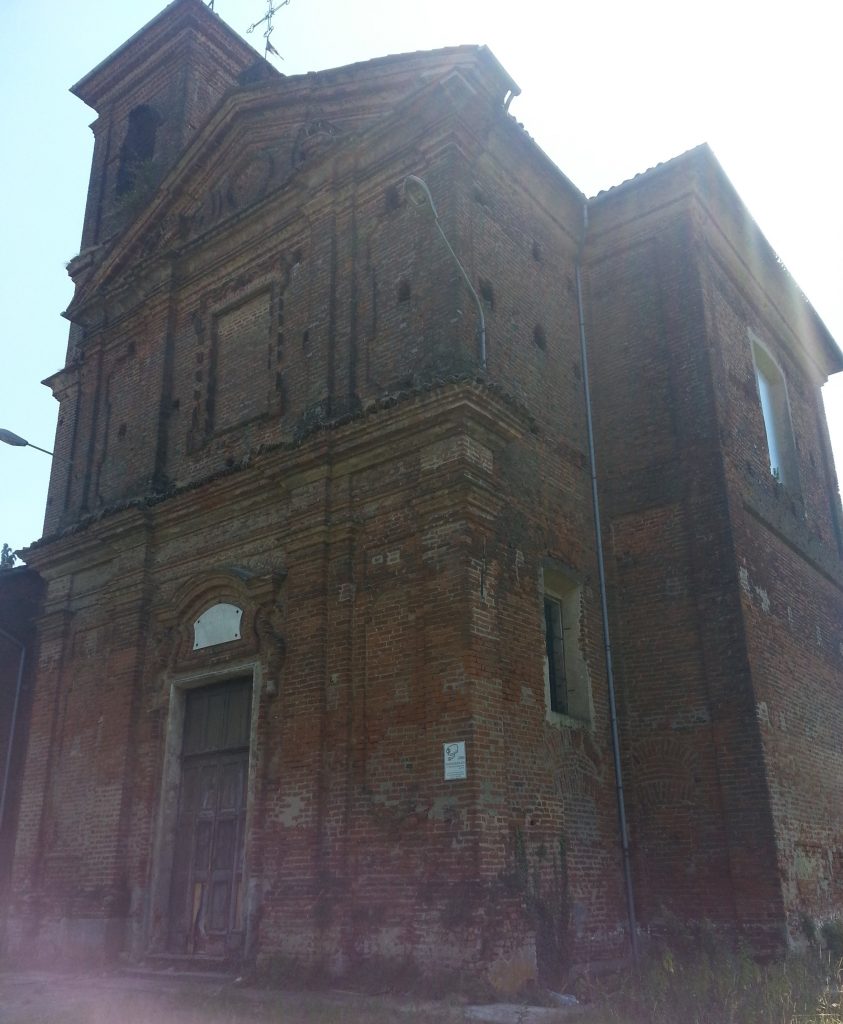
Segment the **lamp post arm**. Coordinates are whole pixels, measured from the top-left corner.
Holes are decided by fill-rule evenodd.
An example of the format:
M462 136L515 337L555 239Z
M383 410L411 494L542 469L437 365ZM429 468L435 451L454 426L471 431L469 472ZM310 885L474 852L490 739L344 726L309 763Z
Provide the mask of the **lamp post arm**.
M72 466L72 462L63 456L59 455L54 452L33 444L22 437L4 428L0 428L0 441L9 445L19 447L31 447L53 458Z
M34 448L54 458L57 458L61 461L67 461L61 456L56 455L55 453L28 442L27 446Z

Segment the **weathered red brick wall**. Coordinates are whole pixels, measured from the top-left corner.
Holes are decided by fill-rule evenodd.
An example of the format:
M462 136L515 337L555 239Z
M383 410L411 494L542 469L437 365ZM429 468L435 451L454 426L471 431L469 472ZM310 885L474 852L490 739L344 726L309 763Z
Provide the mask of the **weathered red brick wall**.
M51 765L33 765L32 789L55 790L71 813L56 857L50 840L31 826L19 844L22 916L27 892L70 889L63 862L80 870L74 904L50 901L41 927L58 940L63 915L115 921L127 906L131 944L140 953L160 925L154 890L168 696L155 655L162 645L153 610L217 564L287 569L282 612L287 650L280 695L262 697L256 725L249 856L254 952L346 967L367 959L410 957L432 969L493 963L502 984L515 985L540 967L548 977L566 963L620 950L619 865L590 512L572 264L581 213L576 192L541 158L514 191L504 173L507 148L526 144L518 127L503 120L493 139L436 145L430 127L449 123L428 96L425 116L412 124L435 152L426 166L374 152L342 190L319 181L312 185L307 228L291 220L279 246L278 218L291 218L288 196L236 223L212 245L194 246L138 313L86 335L87 362L102 361L99 374L84 372L76 443L91 452L83 483L93 509L145 492L155 471L179 486L224 474L144 512L107 516L144 567L140 578L108 567L88 586L65 579L57 606L78 608L62 653L74 697L61 721L42 708L42 750L80 745L79 770L59 779ZM591 723L548 724L544 694L540 570L549 560L564 566L583 587L577 641L590 674L594 707ZM472 428L436 425L415 391L478 364L475 308L426 211L402 201L404 170L422 171L436 199L440 220L486 298L490 373L525 409L517 414L481 390ZM137 681L103 700L102 719L127 737L108 772L115 788L112 803L92 790L84 767L101 756L82 709L101 679L91 664L115 645L106 624L83 626L96 592L102 609L137 608L140 619L120 645ZM442 744L455 738L469 744L469 779L462 784L442 781ZM343 463L330 436L310 432L326 419L376 402L383 407L343 427ZM231 375L224 360L246 309L250 357ZM463 123L479 124L471 95L451 84ZM102 830L78 828L92 800L103 803ZM261 446L297 444L302 454L259 455ZM86 662L86 636L108 634ZM561 196L560 221L550 221L543 210ZM141 634L153 647L131 660Z
M202 530L197 532L193 496L177 497L150 516L116 515L110 523L124 550L147 544L145 575L132 576L128 554L97 572L80 565L71 573L79 604L58 658L71 674L59 718L45 688L33 728L33 743L62 758L30 766L28 811L18 847L14 943L23 949L26 923L37 922L43 948L59 953L65 918L116 927L121 893L144 950L154 832L168 695L159 655L168 649L154 612L215 564L287 569L281 611L287 647L279 695L261 694L254 749L256 772L248 855L251 887L257 890L255 948L263 960L278 955L348 968L360 961L413 959L432 970L502 962L519 980L531 972L533 916L556 894L542 888L542 860L562 886L557 770L552 746L537 759L529 752L543 729L543 682L535 651L521 683L507 679L485 651L472 654L475 635L485 648L498 632L490 582L480 587L475 491L485 500L507 483L491 452L504 444L494 420L509 421L509 437L527 426L503 406L490 418L484 391L468 392L479 411L449 412L448 403L466 392L453 387L440 398L415 399L311 444L274 465L284 497L265 487L268 465L243 471L204 489ZM467 782L442 781L442 744L455 738L468 742L470 771ZM534 562L522 582L535 640L538 597ZM130 651L143 658L143 635L151 641L134 683L119 672ZM119 607L136 607L143 618L118 632L113 617ZM47 796L50 830L39 829L37 771ZM220 663L220 653L179 662L200 672ZM85 587L96 581L100 612L84 607ZM513 702L531 712L530 727L511 722ZM585 886L572 865L573 891L585 898ZM489 544L490 581L501 571ZM154 584L153 608L139 600ZM484 607L492 610L489 624L477 619ZM96 695L98 717L86 715ZM336 469L325 476L329 455Z
M745 648L728 502L723 470L691 200L687 180L678 172L670 182L656 180L602 198L593 213L588 269L599 473L609 551L614 632L639 910L644 922L657 921L661 905L683 917L737 923L760 942L776 942L781 912L768 793ZM646 207L659 191L657 213Z
M56 450L74 460L74 473L55 472L44 540L29 556L48 584L37 649L38 680L21 808L9 933L13 950L55 955L165 954L185 693L191 686L245 676L254 685L243 891L246 957L344 971L413 965L430 973L479 969L510 990L537 973L551 981L571 964L623 954L626 929L591 494L574 265L582 255L615 664L638 914L649 925L662 907L741 929L764 950L782 945L786 913L830 914L837 898L838 788L821 780L840 770L832 741L839 711L839 604L834 604L839 505L830 514L827 440L810 392L829 351L815 334L798 358L792 303L779 302L786 330L768 312L774 278L735 263L735 204L703 151L593 201L583 250L583 199L501 108L509 83L487 54L462 48L298 79L256 81L223 99L201 144L181 157L179 184L135 219L112 247L72 268L77 285L68 366L50 381L63 401ZM766 470L746 326L780 339L805 473L796 514ZM544 673L542 572L564 576L576 594L576 614L567 627L590 697L579 717L549 714ZM481 298L487 326L487 371L480 366L476 307L425 206L415 208L402 191L408 172L428 181L442 225ZM243 608L241 638L194 652L192 622L221 600ZM444 781L443 743L466 742L468 778ZM91 189L88 216L110 216L106 193ZM799 743L813 743L792 784ZM323 117L309 120L315 94Z
M776 835L778 868L792 936L802 939L801 915L818 921L840 914L843 879L840 860L843 826L840 780L843 767L837 738L841 727L840 685L843 666L839 637L843 636L843 568L841 561L840 507L819 389L828 375L820 338L808 322L792 322L768 279L779 269L771 266L761 286L733 274L721 246L712 244L706 266L705 282L718 354L717 372L725 459L748 652ZM798 476L781 483L771 476L763 418L757 394L751 351L752 339L764 345L781 369L787 389L790 429L797 454ZM792 341L797 330L801 332L798 345Z
M839 712L840 661L835 639L841 633L839 513L819 392L830 364L827 343L728 185L711 181L712 160L696 158L693 174L657 172L598 201L592 222L599 255L590 256L590 300L594 326L599 458L613 558L612 571L619 673L623 688L639 892L644 916L653 915L661 899L683 913L728 921L730 914L760 944L782 942L785 908L794 934L798 913L825 916L839 910L834 859L841 837L836 780L840 770L831 738ZM753 336L772 349L787 383L799 470L799 485L787 488L772 479L752 359ZM749 244L756 257L750 269L733 246ZM823 707L823 736L812 739L817 707ZM694 174L709 179L700 194ZM715 210L725 229L709 220Z
M802 937L801 915L820 921L839 916L843 889L841 798L840 728L843 724L839 705L841 664L839 641L841 622L840 582L819 572L777 535L767 534L758 520L748 514L741 524L743 605L750 641L750 655L777 838L779 870L792 933L797 939Z
M413 68L359 77L355 107L329 78L318 86L293 80L288 94L273 81L228 99L234 113L211 147L216 161L209 169L198 155L186 173L193 183L146 228L134 227L136 251L113 260L117 279L102 286L113 297L106 316L84 296L98 262L77 273L79 291L70 311L85 325L83 350L78 332L72 336L67 368L50 381L62 403L60 444L79 468L75 478L53 480L45 529L48 533L102 507L204 476L241 460L254 448L298 435L316 420L356 410L361 403L396 385L462 372L476 363L473 310L452 309L462 286L427 209L417 211L403 201L402 183L407 172L424 169L441 200L443 225L454 234L449 185L456 175L454 146L443 141L429 157L419 157L418 142L440 132L452 102L459 101L464 119L489 118L490 108L455 78L448 91L432 85L414 110L400 109L376 129L372 124L384 115L384 97L373 90L382 84L393 103L418 87ZM226 331L238 322L238 311L265 302L239 387L226 370ZM222 248L205 240L215 224L238 213ZM366 147L342 151L349 130L369 127ZM193 192L225 196L210 212L192 198ZM316 89L325 118L308 121ZM234 159L251 184L238 192L239 171L228 166ZM142 381L146 402L125 404ZM173 266L162 256L178 243L181 256ZM469 324L465 338L455 338L453 320ZM282 141L270 152L264 148L266 132ZM324 161L334 148L340 152L327 175ZM470 80L482 71L475 60L464 72ZM92 191L88 213L106 202ZM272 212L258 201L274 189ZM121 262L133 285L128 290L118 272ZM290 177L297 185L279 192L277 185ZM260 174L268 159L274 169L269 178ZM468 62L459 49L450 63Z
M13 875L10 941L14 948L38 936L44 941L43 956L110 956L122 941L122 923L129 904L126 864L126 820L135 779L132 743L141 648L138 639L145 603L138 575L144 557L136 538L127 538L120 525L112 523L98 534L84 552L77 541L64 550L71 555L64 571L42 571L48 585L35 650L37 685L32 710ZM64 921L78 919L75 934L68 936Z
M561 962L600 958L622 950L625 919L601 628L573 265L582 229L581 197L551 164L522 148L526 139L511 121L492 134L475 160L463 199L462 237L479 287L486 285L493 301L485 300L489 375L526 404L535 423L529 443L513 443L499 460L502 477L500 507L489 498L489 524L473 545L476 632L472 644L485 685L484 774L497 780L484 797L497 839L495 858L505 866L512 886L523 893L535 929L538 958L549 977ZM590 722L548 721L543 676L542 568L560 567L580 585L581 610L573 637L587 665L592 711ZM515 181L508 170L514 152L523 157L522 172Z
M155 19L141 36L129 41L115 61L106 61L73 87L74 93L95 109L100 116L92 125L95 143L86 212L83 226L81 251L106 242L136 216L143 204L145 189L158 183L179 158L226 91L236 84L239 75L255 62L254 50L220 24L216 25L199 9L199 3L188 0L163 18ZM150 168L145 169L137 188L120 197L117 193L118 172L130 111L141 106L150 106L160 117Z
M0 894L5 900L10 877L21 790L21 775L26 752L34 673L33 668L33 648L43 586L38 576L23 564L0 572L0 785L3 789L3 808L0 823Z

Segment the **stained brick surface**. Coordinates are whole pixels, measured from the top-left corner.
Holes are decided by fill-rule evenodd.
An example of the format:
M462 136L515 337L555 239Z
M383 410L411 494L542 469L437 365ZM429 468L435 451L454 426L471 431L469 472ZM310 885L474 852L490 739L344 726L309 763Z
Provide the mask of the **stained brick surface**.
M298 79L250 71L246 52L199 0L181 0L76 88L100 110L83 252L70 268L77 284L67 365L49 381L62 405L55 450L73 461L73 474L55 463L44 538L27 556L47 584L37 643L37 678L6 933L18 955L165 957L180 778L180 730L186 689L244 676L254 682L239 957L332 970L479 971L510 991L537 974L553 981L575 964L624 955L628 940L611 742L576 281L579 262L591 369L602 521L636 906L642 926L655 922L662 907L745 934L763 950L782 948L801 911L820 917L841 911L840 731L840 512L817 388L841 357L761 239L707 149L700 149L588 203L558 172L502 108L512 84L486 50L469 47L396 57ZM578 618L565 625L588 678L591 711L579 721L549 714L545 694L541 570L563 574L578 591ZM774 349L787 381L801 479L790 492L770 476L747 330ZM160 104L168 126L161 140L160 187L131 207L115 199L108 154L138 103ZM424 175L444 228L482 299L487 329L487 366L481 367L476 308L426 209L409 203L401 186L407 173ZM219 601L243 608L241 639L193 651L192 622ZM443 743L466 742L467 778L443 779ZM188 51L187 107L172 83ZM214 64L190 41L205 35L224 58ZM152 44L171 21L178 44L161 51ZM763 255L751 270L743 259L750 243Z

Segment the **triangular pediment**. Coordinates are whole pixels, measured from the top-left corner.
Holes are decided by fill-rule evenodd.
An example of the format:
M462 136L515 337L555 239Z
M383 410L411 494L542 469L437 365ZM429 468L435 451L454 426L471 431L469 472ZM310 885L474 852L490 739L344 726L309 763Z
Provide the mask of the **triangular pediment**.
M315 150L335 141L341 132L324 118L298 121L289 110L286 117L278 116L281 112L271 89L267 97L251 92L235 93L225 99L218 110L163 181L146 196L135 197L136 207L126 228L93 263L85 279L77 277L77 292L67 314L73 320L74 311L86 305L95 293L115 283L128 268L135 269L155 256L183 247L287 184Z
M78 290L66 314L72 321L89 322L83 310L107 291L119 290L124 283L136 295L140 270L156 258L190 246L218 227L281 191L321 179L319 168L349 145L363 145L367 133L404 118L412 132L414 126L407 114L407 104L442 83L460 79L469 93L492 93L500 103L506 93L517 89L487 47L463 46L436 51L381 58L327 72L264 81L232 90L224 97L173 168L139 208L122 234L88 258L86 268L74 273Z
M199 141L194 160L179 167L140 221L133 241L139 255L144 258L160 250L189 243L226 220L243 212L273 192L290 184L297 173L341 139L342 130L325 117L310 117L306 111L270 109L235 103L220 122Z
M124 277L136 278L141 267L161 256L184 248L273 195L320 178L318 168L348 145L361 145L364 135L397 120L396 112L439 83L481 71L494 80L501 95L510 81L499 74L499 66L486 48L460 47L428 54L413 54L296 78L268 80L234 90L223 99L178 162L135 214L125 231L91 261L87 272L75 275L78 290L66 314L70 320L87 320L82 311L102 292L120 286Z

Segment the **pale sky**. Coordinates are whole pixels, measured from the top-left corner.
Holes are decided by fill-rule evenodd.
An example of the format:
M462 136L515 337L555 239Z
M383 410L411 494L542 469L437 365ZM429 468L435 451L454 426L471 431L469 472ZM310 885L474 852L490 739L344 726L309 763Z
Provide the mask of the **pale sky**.
M275 15L272 41L284 58L273 63L287 75L319 70L387 54L468 43L486 43L523 91L510 108L545 152L584 193L592 195L706 140L764 233L837 340L843 342L843 197L841 175L839 11L830 1L714 0L692 5L663 0L609 0L572 4L492 0L292 0ZM4 54L1 67L3 158L0 162L2 213L0 285L2 377L0 425L47 449L53 446L57 404L40 381L63 365L68 327L60 315L72 296L64 265L78 250L92 148L92 111L66 90L162 9L162 0L40 0L2 0ZM50 459L37 451L0 445L0 541L21 549L41 534ZM266 0L216 0L215 11L263 52L262 36L245 30L267 12ZM824 389L838 468L843 469L843 373Z

